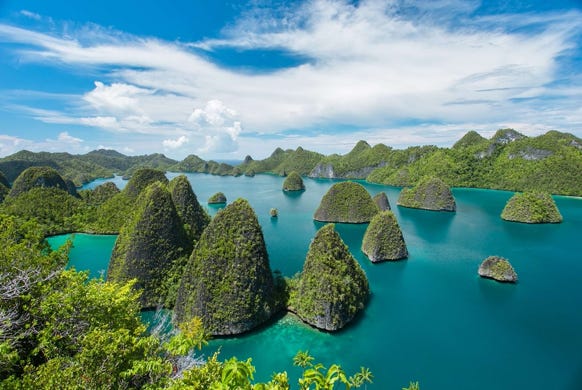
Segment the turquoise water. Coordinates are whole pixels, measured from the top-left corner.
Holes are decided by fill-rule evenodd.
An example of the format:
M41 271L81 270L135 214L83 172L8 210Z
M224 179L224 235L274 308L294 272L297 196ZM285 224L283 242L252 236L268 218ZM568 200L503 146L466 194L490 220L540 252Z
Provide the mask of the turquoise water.
M290 364L297 350L307 350L324 364L339 363L350 373L362 366L370 367L374 375L374 389L399 389L411 380L419 380L423 389L549 389L580 390L582 384L582 198L555 197L565 222L555 225L528 225L504 222L498 216L512 192L455 188L458 209L456 213L439 213L394 207L400 189L363 183L370 193L386 192L402 229L410 254L409 260L392 263L371 264L359 250L366 225L335 225L368 276L373 295L365 311L354 324L339 333L331 334L316 331L287 315L250 334L235 338L214 340L204 352L208 355L220 347L223 359L235 355L241 358L252 357L257 369L256 380L267 380L273 371L287 371L294 379L301 371ZM281 192L282 178L268 175L232 178L190 173L193 188L202 204L215 192L222 190L230 201L243 196L253 205L263 229L272 267L289 276L300 271L311 240L321 224L313 222L312 216L321 198L333 181L305 179L306 192L291 195ZM477 269L481 261L490 254L509 258L520 277L517 285L502 284L477 277ZM273 206L279 210L279 218L271 219L268 212ZM90 250L87 257L97 259L98 253ZM209 212L214 215L218 209L210 208ZM86 244L75 241L76 248Z
M102 276L105 278L114 243L117 237L116 235L94 235L79 233L49 237L47 240L52 248L57 248L64 244L68 239L72 239L73 243L69 256L68 268L74 268L79 271L88 271L91 278L98 278Z

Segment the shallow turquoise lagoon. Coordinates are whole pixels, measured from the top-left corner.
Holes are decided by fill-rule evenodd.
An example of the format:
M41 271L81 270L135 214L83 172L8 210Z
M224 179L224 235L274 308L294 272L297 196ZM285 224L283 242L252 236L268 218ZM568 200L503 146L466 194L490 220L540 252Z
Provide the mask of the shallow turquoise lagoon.
M371 264L359 250L366 225L335 225L368 276L373 294L365 311L354 324L336 334L322 333L307 326L288 315L278 319L258 330L240 337L214 340L204 352L207 356L220 347L223 359L235 355L241 358L252 357L257 369L256 380L266 380L272 372L286 370L294 379L301 371L290 364L297 350L307 350L324 364L339 363L350 373L362 366L370 367L374 375L373 389L399 389L411 380L419 380L422 389L553 389L578 390L582 388L582 198L555 197L565 222L555 225L528 225L504 222L498 216L512 192L455 188L458 209L456 213L439 213L395 207L399 188L363 183L372 195L385 190L401 227L411 255L408 260L392 263ZM256 212L263 229L272 267L289 276L301 270L309 244L320 224L313 221L312 216L322 196L334 181L305 179L306 191L299 194L286 194L281 191L283 178L261 174L254 177L222 177L200 174L188 174L201 205L205 205L209 196L218 191L224 192L230 202L241 196L249 200ZM70 262L78 269L90 269L93 277L106 267L115 238L76 234ZM501 284L477 277L478 264L490 254L508 257L518 273L518 285ZM270 218L269 210L274 207L280 211L277 219ZM51 238L51 245L58 245L64 238ZM207 208L212 215L219 209Z

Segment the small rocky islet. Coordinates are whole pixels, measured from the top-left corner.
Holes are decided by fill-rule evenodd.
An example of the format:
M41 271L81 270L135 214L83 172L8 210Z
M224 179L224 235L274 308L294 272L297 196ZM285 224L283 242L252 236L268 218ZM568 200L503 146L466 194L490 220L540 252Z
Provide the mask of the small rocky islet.
M366 275L341 238L339 234L335 231L334 224L327 224L318 231L309 248L302 272L298 280L296 292L291 294L290 309L295 313L305 322L319 329L327 331L335 331L341 329L355 317L365 306L370 293L368 281Z
M282 187L283 191L292 191L294 192L299 191L303 191L305 190L305 186L302 177L295 171L293 171L286 177L283 183Z
M227 199L223 192L217 192L209 197L208 202L208 204L217 204L215 205L225 204L227 203Z
M412 188L402 188L397 204L403 207L435 211L443 211L452 212L456 211L456 203L449 186L440 179L435 177L426 177L421 180Z
M479 276L486 278L493 279L499 282L510 283L515 283L519 280L517 274L512 266L507 259L497 256L489 256L483 261L479 267L478 272Z
M380 210L366 189L360 183L349 181L334 184L323 197L318 207L314 214L314 220L322 222L345 223L368 223Z
M524 193L518 193L512 196L508 201L501 214L501 218L507 221L531 224L556 223L561 223L563 218L557 207L556 203L548 193L540 192L526 192Z
M364 235L362 245L362 250L373 263L385 261L390 261L403 259L408 257L408 251L402 233L395 216L391 211L382 211L373 217Z

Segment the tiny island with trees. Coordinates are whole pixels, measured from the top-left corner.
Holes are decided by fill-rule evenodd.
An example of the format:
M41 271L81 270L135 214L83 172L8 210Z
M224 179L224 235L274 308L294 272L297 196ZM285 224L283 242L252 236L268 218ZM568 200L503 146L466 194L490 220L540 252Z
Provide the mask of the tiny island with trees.
M233 358L222 361L217 353L203 362L191 358L211 337L237 335L254 329L286 310L313 327L332 333L345 327L364 311L372 292L366 274L336 230L335 223L368 224L360 249L374 263L408 258L409 251L385 192L372 197L357 180L403 187L397 204L401 207L458 212L450 187L500 188L518 192L499 215L503 220L530 223L559 223L563 219L550 194L582 195L582 139L555 130L531 139L511 129L500 129L490 140L470 131L451 148L427 146L396 150L381 144L372 147L362 140L348 154L326 156L302 149L274 151L266 160L255 160L249 156L237 167L189 156L179 163L160 154L129 157L108 149L80 155L22 152L0 159L0 236L3 242L0 259L0 386L7 389L45 388L234 389L291 389L287 372L274 373L270 382L254 383L252 361ZM202 173L251 177L264 172L286 176L282 191L305 191L303 177L349 179L332 185L313 214L314 221L326 222L314 235L300 273L290 278L273 272L257 215L247 200L240 198L229 203L220 191L207 202L224 206L212 219L203 208L184 174L168 180L165 171ZM118 234L105 279L89 279L86 273L65 269L70 243L57 250L49 250L45 237L70 232ZM333 389L335 383L351 389L372 382L372 373L366 368L349 376L338 364L325 368L305 351L299 351L292 363L303 369L298 389ZM173 331L165 333L149 332L139 318L140 310L159 307L173 310ZM478 272L482 277L508 282L517 282L517 274L507 260L496 256L485 259ZM129 179L123 191L110 182L89 190L77 190L79 184L116 174ZM410 383L409 389L419 389L418 383Z

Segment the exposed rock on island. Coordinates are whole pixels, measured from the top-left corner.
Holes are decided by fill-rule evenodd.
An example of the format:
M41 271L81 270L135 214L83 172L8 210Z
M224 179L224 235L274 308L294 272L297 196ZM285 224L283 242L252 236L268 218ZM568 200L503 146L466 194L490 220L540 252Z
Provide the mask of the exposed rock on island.
M357 261L353 257L332 224L328 224L319 230L310 246L298 285L296 295L291 304L291 309L305 322L317 328L328 331L335 331L340 329L348 323L365 307L369 294L369 287L367 277Z
M548 193L538 192L517 193L508 201L501 214L501 218L508 221L534 224L545 223L560 223L563 219L553 199Z
M368 223L374 215L380 211L365 188L359 183L347 181L334 184L323 197L317 210L314 215L314 219L318 221L325 222L356 223Z
M363 237L362 250L373 263L390 260L398 260L408 257L408 251L402 233L395 216L391 211L383 211L373 217Z
M143 290L140 300L141 308L153 308L165 302L168 291L167 280L176 263L181 258L187 257L192 249L192 243L188 239L169 192L163 183L154 183L145 189L138 199L136 211L132 219L121 230L114 247L109 266L107 276L108 280L119 282L125 282L132 279L137 279L136 288Z
M292 171L286 178L283 184L283 191L301 191L305 190L305 187L302 179L300 175L296 171Z
M380 211L392 210L389 201L385 192L380 192L373 197L373 200L377 206Z
M419 181L415 187L411 188L402 188L397 204L404 207L438 211L448 211L452 212L456 210L456 203L449 186L439 179L434 177L427 177Z
M218 212L203 233L190 258L180 285L174 312L174 322L179 323L197 316L201 318L205 329L213 335L231 335L243 333L252 329L269 319L275 311L274 302L274 283L262 231L254 211L246 200L239 199Z
M507 259L501 257L495 256L490 256L483 261L480 266L478 270L478 274L482 277L488 278L496 280L500 282L506 282L513 283L517 282L518 278L516 273L512 266Z
M222 192L218 192L214 194L208 199L208 204L226 204L227 200L226 196Z

